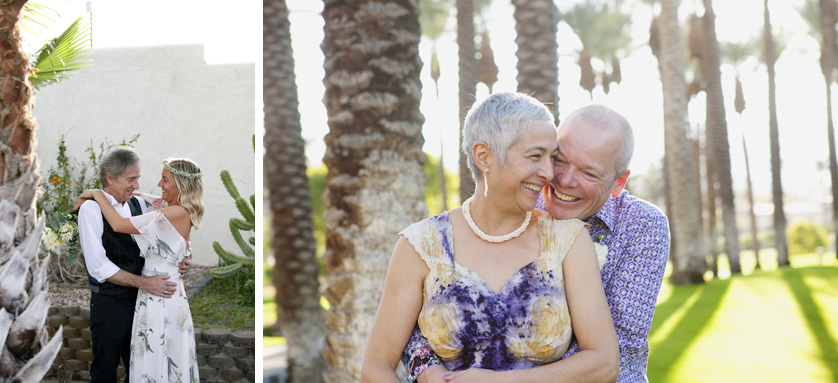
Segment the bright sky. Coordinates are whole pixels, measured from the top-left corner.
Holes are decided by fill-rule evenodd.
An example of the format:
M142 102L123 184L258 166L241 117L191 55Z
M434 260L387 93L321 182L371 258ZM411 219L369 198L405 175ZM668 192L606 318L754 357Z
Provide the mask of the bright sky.
M53 17L57 22L55 36L78 17L86 14L89 3L93 17L93 48L166 45L205 44L205 60L211 64L236 63L254 63L261 53L261 2L250 0L232 2L216 0L142 0L46 0L41 2L59 13L61 17ZM55 37L44 34L44 39Z
M771 0L770 5L774 32L782 29L787 36L787 48L776 64L778 106L783 185L787 200L804 199L809 202L830 201L828 169L820 170L818 164L827 161L825 88L818 65L819 43L808 35L808 28L795 9L803 0ZM634 176L644 173L663 156L663 120L661 88L658 64L647 44L651 9L638 5L633 18L634 51L622 63L623 82L606 95L599 88L594 91L594 102L606 104L622 112L634 125L637 141L632 168ZM767 75L764 68L751 63L741 73L747 105L741 118L733 111L734 69L727 64L722 67L735 192L742 193L745 189L745 174L741 140L743 133L747 140L757 202L771 202L771 182L767 102ZM323 55L319 45L323 38L322 2L307 0L288 0L302 123L309 165L320 165L325 149L323 137L328 131L326 112L322 103ZM457 49L453 16L448 31L440 43L440 100L436 101L428 64L422 69L423 95L421 109L426 119L423 131L426 141L424 151L437 156L440 152L440 136L447 145L442 149L446 168L457 169L457 148L451 144L457 142L458 101L457 94ZM491 40L500 73L494 91L515 91L516 83L513 7L508 0L495 0L490 15ZM763 27L763 0L716 1L717 33L721 41L742 41L759 34ZM575 109L592 102L586 91L579 88L579 69L576 63L576 51L582 46L568 26L560 22L559 29L560 115L565 116ZM689 104L692 124L704 121L703 96ZM430 61L430 43L424 38L420 46L420 56L426 64ZM681 20L685 20L695 1L683 1ZM487 89L480 84L477 97L485 97ZM568 9L572 3L562 2L560 9ZM737 205L743 209L747 206L743 197Z

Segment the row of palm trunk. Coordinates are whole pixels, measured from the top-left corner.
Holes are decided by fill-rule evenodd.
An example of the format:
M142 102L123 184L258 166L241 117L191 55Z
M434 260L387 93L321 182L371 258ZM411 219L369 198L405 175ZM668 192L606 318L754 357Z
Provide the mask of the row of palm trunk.
M426 216L422 116L419 110L422 85L418 77L422 64L417 51L421 33L416 0L324 1L325 38L321 46L325 56L324 96L330 132L325 138L327 150L323 160L328 169L324 199L326 288L321 291L319 284L299 115L287 8L284 0L263 0L265 131L265 167L270 197L279 325L288 340L289 382L359 382L361 360L368 332L377 309L390 254L399 230ZM708 265L706 258L715 219L715 197L702 201L696 140L687 117L687 86L684 79L685 46L678 20L678 0L661 0L653 32L653 48L659 61L663 88L665 132L665 176L672 240L673 283L702 283ZM698 54L707 95L706 142L708 193L720 197L726 251L733 273L740 272L738 235L735 222L728 136L722 96L719 49L711 0L703 0L704 14L701 19L702 49ZM518 91L537 96L549 106L558 120L557 10L552 0L514 0L518 53ZM459 99L461 114L473 103L480 74L475 54L474 0L456 0L459 59ZM769 72L769 92L772 171L774 185L776 245L781 265L787 263L774 89L773 50L768 4L765 0L765 49ZM461 200L471 195L474 186L461 158ZM319 304L321 292L331 307L324 314ZM703 217L702 206L710 210L710 217Z

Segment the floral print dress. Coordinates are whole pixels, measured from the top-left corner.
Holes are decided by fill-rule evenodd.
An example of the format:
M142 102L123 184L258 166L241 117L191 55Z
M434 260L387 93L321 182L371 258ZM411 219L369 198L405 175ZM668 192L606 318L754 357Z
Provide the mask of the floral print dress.
M139 216L131 217L131 223L141 234L132 234L145 260L143 276L159 275L170 275L169 281L177 282L177 290L171 298L160 298L140 289L137 298L132 329L131 354L129 373L130 381L140 383L186 382L199 383L197 358L192 319L183 283L178 272L178 263L192 254L189 242L182 237L161 211L154 211Z
M563 281L562 261L578 235L584 232L585 223L577 219L567 220L555 220L545 214L539 214L537 228L542 248L538 258L522 268L508 280L499 292L495 293L480 275L454 261L452 225L448 213L446 212L412 225L401 232L419 254L430 270L424 282L423 305L417 325L447 369L452 371L470 368L483 368L497 371L528 368L558 360L566 351L570 343L572 330Z

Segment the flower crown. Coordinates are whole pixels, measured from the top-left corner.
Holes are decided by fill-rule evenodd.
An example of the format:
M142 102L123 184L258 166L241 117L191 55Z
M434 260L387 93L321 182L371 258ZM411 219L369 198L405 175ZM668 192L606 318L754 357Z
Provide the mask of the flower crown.
M197 179L202 177L203 173L200 172L196 173L190 173L180 170L175 169L169 165L168 161L163 161L163 166L173 174L184 178L191 179Z

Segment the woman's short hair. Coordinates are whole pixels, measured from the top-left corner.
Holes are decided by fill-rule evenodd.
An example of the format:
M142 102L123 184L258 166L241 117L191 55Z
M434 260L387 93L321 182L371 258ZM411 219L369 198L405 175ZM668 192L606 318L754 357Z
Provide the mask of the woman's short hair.
M522 93L505 92L493 94L481 101L475 102L466 116L463 129L462 149L468 160L468 167L475 183L481 179L482 175L473 157L472 148L475 143L482 142L493 152L501 165L506 167L506 156L508 151L518 140L523 132L529 129L535 121L547 121L553 125L554 118L548 108L539 101L532 97Z
M179 192L178 199L178 204L185 208L190 215L191 225L197 229L201 227L201 220L204 212L204 208L202 204L202 196L203 190L202 177L186 177L176 174L181 172L188 174L197 174L202 173L200 169L193 161L183 158L171 158L166 161L166 166L177 170L178 172L172 172L175 182Z
M120 177L130 166L139 164L140 158L134 149L126 146L119 146L111 149L105 155L101 157L99 164L99 172L98 176L101 188L108 187L107 178L108 173L115 179Z

